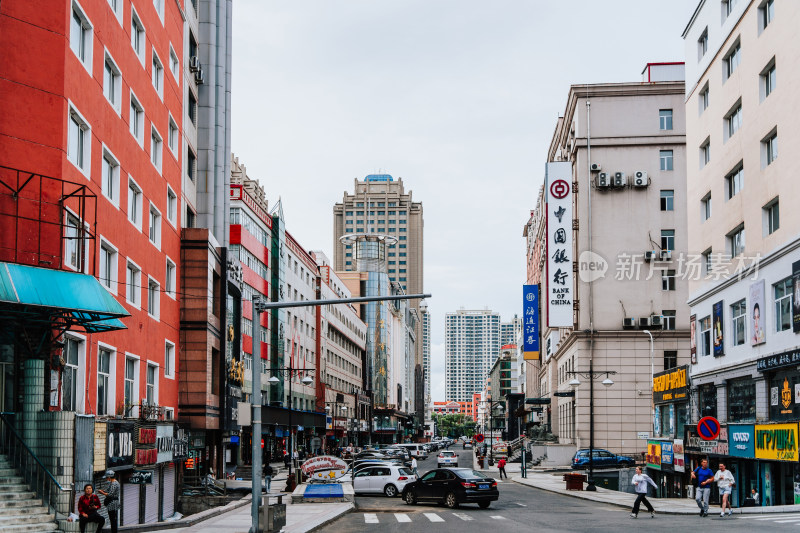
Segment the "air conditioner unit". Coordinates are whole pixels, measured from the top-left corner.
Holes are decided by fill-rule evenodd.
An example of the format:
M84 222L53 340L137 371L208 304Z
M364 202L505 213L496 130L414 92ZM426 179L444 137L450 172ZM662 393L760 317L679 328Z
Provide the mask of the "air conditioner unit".
M617 172L614 175L613 187L623 187L628 184L627 183L627 178L624 172Z
M655 328L659 328L663 327L663 317L660 315L652 314L649 319L651 326Z
M644 254L644 260L645 262L649 262L653 260L657 257L657 252L652 250L650 251L646 251Z
M636 318L624 318L623 321L623 327L624 329L628 329L635 328L636 326Z
M200 69L200 65L199 58L198 56L191 56L190 59L189 63L189 67L191 72L194 72Z
M599 172L601 169L601 165L596 163L592 163L590 167L590 170L593 172Z
M660 253L660 257L661 261L670 261L671 259L671 250L661 250Z
M597 183L597 187L600 188L608 188L611 184L609 175L606 173L602 172L598 174Z
M643 171L637 171L634 173L633 186L636 187L647 187L649 184L649 180L647 172Z
M637 320L639 320L638 324L639 328L646 328L651 326L651 322L650 317L641 317Z
M204 76L204 72L202 68L198 68L196 72L195 73L195 81L197 85L203 85L205 81Z

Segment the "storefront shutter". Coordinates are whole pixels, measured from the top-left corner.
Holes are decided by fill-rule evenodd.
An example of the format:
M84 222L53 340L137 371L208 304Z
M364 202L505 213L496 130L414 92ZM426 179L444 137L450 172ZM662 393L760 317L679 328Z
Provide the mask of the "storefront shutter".
M136 484L123 483L121 487L122 491L122 510L121 525L134 525L139 524L139 502L140 486Z
M175 492L176 470L175 463L170 463L166 465L164 472L163 497L163 518L166 519L170 518L175 512Z
M153 485L145 485L146 504L145 507L145 523L158 522L158 499L160 482L158 469L156 468L153 474Z

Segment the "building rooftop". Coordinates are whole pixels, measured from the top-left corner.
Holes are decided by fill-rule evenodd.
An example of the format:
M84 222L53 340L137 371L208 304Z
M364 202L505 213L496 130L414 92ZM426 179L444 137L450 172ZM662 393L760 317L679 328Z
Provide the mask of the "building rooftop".
M393 182L393 177L388 174L370 174L372 175L367 175L364 179L365 182Z

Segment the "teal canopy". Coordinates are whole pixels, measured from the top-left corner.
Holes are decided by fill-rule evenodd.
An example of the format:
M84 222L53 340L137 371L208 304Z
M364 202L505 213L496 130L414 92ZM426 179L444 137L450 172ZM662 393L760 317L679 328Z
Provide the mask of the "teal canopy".
M49 269L11 263L0 262L0 306L4 307L1 313L3 317L14 316L18 318L52 320L66 325L83 327L89 333L127 328L118 318L131 316L93 276L73 272Z

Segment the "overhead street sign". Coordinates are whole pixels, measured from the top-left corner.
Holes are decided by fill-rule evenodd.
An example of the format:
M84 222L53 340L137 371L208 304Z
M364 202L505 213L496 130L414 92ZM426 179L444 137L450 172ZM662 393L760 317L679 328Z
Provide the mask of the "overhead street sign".
M551 404L551 399L549 398L526 398L525 403L525 404L530 405L547 405Z
M572 391L558 392L554 392L553 395L557 397L573 397L575 396L575 392L574 390Z

